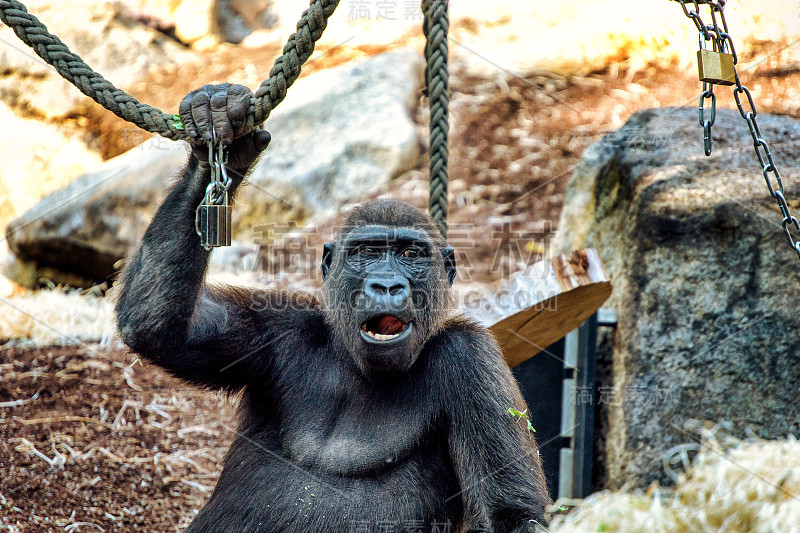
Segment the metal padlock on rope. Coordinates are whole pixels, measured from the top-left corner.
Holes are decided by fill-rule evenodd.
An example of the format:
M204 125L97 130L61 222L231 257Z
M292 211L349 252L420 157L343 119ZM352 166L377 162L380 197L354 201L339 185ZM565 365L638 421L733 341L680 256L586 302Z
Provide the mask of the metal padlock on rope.
M724 39L722 44L723 50L707 50L705 47L705 40L702 32L700 35L700 49L697 53L698 68L700 81L716 84L730 86L735 84L735 78L734 55L724 52ZM713 47L717 48L716 43Z
M200 239L200 244L207 250L217 247L231 245L231 218L232 210L229 204L228 191L232 182L226 172L227 154L221 144L215 150L213 142L209 142L209 162L211 166L211 181L208 186L203 200L196 210L195 227Z

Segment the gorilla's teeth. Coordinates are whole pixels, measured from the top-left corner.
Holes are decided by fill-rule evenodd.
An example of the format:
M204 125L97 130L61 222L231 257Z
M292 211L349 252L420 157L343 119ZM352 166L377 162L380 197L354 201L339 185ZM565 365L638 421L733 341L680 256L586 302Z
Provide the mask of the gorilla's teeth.
M377 340L384 341L390 340L399 336L399 334L386 335L377 333L374 333L370 331L367 331L367 334Z

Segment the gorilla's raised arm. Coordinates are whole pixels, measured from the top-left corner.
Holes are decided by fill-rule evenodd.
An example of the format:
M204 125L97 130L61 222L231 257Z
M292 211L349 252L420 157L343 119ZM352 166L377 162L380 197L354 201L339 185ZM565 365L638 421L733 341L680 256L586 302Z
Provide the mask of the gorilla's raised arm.
M197 142L182 177L159 208L138 249L130 259L122 275L120 293L116 308L119 329L124 341L132 350L145 356L177 375L197 384L230 388L242 385L253 365L235 363L267 349L270 331L265 322L270 322L263 309L253 309L250 295L238 289L214 289L202 286L210 253L202 247L195 229L195 210L203 199L210 176L210 164L197 158L207 153L204 143L211 139L208 131L213 123L219 142L230 146L229 174L233 181L230 192L235 192L248 168L269 142L269 134L260 129L234 140L234 129L241 106L250 102L237 91L228 91L230 86L206 87L187 96L180 108L184 123Z

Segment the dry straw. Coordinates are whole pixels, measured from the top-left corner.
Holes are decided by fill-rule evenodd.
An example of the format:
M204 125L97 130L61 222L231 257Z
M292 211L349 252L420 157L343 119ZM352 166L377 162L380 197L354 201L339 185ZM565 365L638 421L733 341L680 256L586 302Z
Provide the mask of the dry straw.
M19 296L0 298L0 343L9 340L32 346L64 345L79 345L87 342L100 343L102 347L117 342L113 311L113 303L110 299L82 295L79 291L45 290L34 292L27 292Z
M680 478L675 488L667 490L654 486L647 493L603 492L594 495L581 502L565 517L557 517L550 528L553 533L586 533L590 532L651 533L800 533L800 444L793 436L786 440L738 442L727 450L716 440L706 441L697 458L696 464Z

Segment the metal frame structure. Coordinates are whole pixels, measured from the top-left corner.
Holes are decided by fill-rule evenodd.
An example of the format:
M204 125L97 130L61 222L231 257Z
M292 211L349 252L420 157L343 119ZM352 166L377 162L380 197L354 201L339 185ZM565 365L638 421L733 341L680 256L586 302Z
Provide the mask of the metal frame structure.
M598 328L607 327L616 328L616 313L610 309L601 309L579 327L541 353L518 366L514 371L529 407L531 422L536 429L549 489L553 498L584 498L591 494L595 413L598 403L596 372Z

